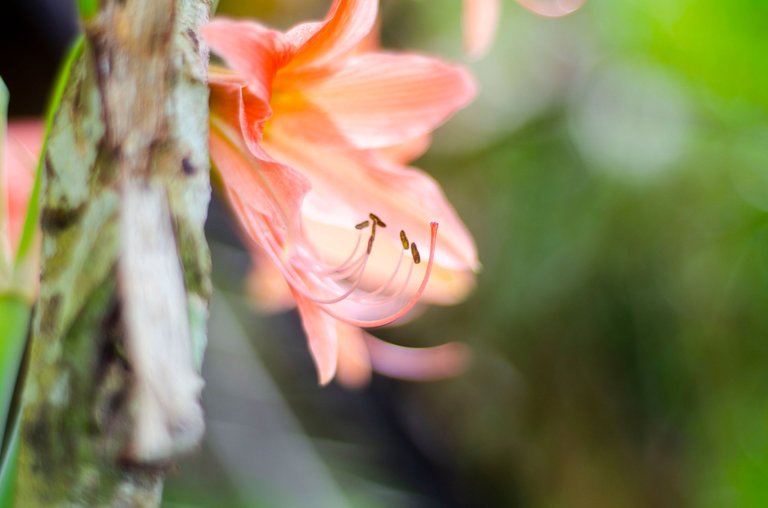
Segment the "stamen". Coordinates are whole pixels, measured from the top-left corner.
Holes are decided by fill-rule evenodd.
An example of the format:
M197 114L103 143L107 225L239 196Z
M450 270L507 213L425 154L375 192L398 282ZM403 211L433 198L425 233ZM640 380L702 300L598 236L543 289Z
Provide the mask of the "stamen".
M402 245L404 250L408 250L409 246L409 242L406 234L404 230L400 230L400 237Z
M334 297L327 298L323 298L315 296L311 296L310 294L304 294L316 303L326 305L340 302L350 297L358 288L362 280L362 276L365 270L368 259L367 256L355 276L355 281L346 291Z
M373 213L369 213L369 218L376 224L381 227L386 227L386 225L378 216Z
M324 262L318 262L316 261L308 263L303 259L297 261L303 269L311 270L318 275L331 275L336 277L345 278L345 273L358 266L367 254L363 253L356 257L355 256L361 243L362 236L362 232L359 232L354 246L347 258L338 265L331 266Z
M368 305L383 305L396 300L404 293L407 288L411 278L413 271L414 264L412 262L408 267L407 273L398 290L385 298L375 299L363 299L359 302ZM387 282L382 286L370 293L370 296L376 296L385 291L389 291L391 285L397 276L404 256L403 253L406 251L401 251L401 255L394 271Z
M315 262L308 263L313 267L300 268L302 263L312 258L305 258L300 249L296 252L300 258L289 259L285 257L286 253L285 248L266 222L258 219L254 213L244 225L255 234L257 243L276 264L294 290L318 304L322 310L331 316L354 326L364 327L375 327L384 326L399 319L408 313L423 295L432 271L437 240L438 223L434 222L430 223L431 228L429 258L422 280L418 288L398 310L382 318L370 320L356 319L337 314L332 308L333 304L349 299L359 304L380 306L398 300L408 287L414 264L409 264L408 272L402 286L397 292L382 299L366 300L365 295L374 296L390 289L400 271L401 262L406 249L402 251L396 267L387 281L374 291L360 289L372 249L375 227L381 224L372 218L372 232L369 237L367 251L356 257L357 245L342 266L344 272L352 271L344 279L349 284L339 285L340 279L325 276L326 270L317 270L321 267ZM334 275L341 276L341 270L337 267ZM358 241L362 239L362 230L359 230Z
M342 293L335 296L319 296L312 293L309 287L307 287L300 274L296 273L290 265L277 265L283 269L281 271L290 285L302 295L319 304L324 305L337 303L350 297L358 288L362 280L362 276L365 271L369 257L365 256L359 266L354 276L354 283ZM269 246L274 249L278 246L270 236L262 233L260 236L267 241ZM275 258L277 251L272 252L270 248L265 252L277 262Z
M404 257L403 252L405 251L401 251L397 264L390 277L386 282L376 289L369 293L369 295L374 297L388 290L390 286L398 275ZM362 303L378 303L378 301L374 299L365 299ZM406 285L410 276L410 271L409 276L406 280Z
M257 226L249 228L256 236L264 250L280 270L286 280L297 292L319 304L330 304L337 303L348 298L359 288L369 257L364 254L350 265L357 270L350 275L354 281L350 287L344 288L336 285L333 279L325 281L327 286L331 286L341 292L333 296L320 296L316 294L308 287L303 275L296 271L295 261L285 260L281 254L283 248L265 224L261 228L252 223L248 226ZM320 273L315 272L306 274L316 278Z
M321 309L329 315L351 325L363 328L373 328L387 325L401 318L409 312L421 297L426 287L430 277L433 265L437 240L438 222L431 222L430 248L428 261L422 281L418 289L404 305L398 310L388 316L379 319L371 320L362 320L345 317L339 315L326 306L321 306Z
M415 264L419 264L421 260L420 254L416 245L415 242L411 244L411 250L413 258Z
M361 222L354 227L358 230L361 230L366 228L370 225L370 221L366 220L362 222Z

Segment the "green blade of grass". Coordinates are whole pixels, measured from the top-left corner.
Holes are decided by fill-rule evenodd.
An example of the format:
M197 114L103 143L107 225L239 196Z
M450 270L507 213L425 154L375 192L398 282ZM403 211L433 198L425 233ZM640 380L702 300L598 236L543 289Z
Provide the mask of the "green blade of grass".
M8 226L6 195L4 171L7 169L3 167L5 144L5 134L8 99L8 91L2 79L0 79L0 281L10 276L12 261L9 256L10 252L9 236L6 233Z
M7 447L3 452L3 457L0 461L0 508L13 508L15 504L14 500L15 482L17 466L17 460L19 445L18 433L20 428L20 414L14 418L12 429L8 440Z
M31 310L27 302L15 295L0 296L0 508L11 508L13 504L13 491L15 476L15 468L18 445L17 433L20 413L16 411L12 413L11 408L19 368L23 354ZM8 422L13 422L9 430L5 427Z
M20 363L24 348L31 309L27 302L15 295L0 296L0 438L5 435L5 429Z

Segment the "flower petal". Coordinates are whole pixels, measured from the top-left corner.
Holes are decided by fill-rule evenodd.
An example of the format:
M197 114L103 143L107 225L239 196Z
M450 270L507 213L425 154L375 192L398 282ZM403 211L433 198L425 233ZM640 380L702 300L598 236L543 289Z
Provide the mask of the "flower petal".
M295 47L295 53L286 70L295 70L320 67L330 64L341 56L353 51L356 47L373 29L376 21L378 5L378 0L335 0L323 23L307 23L296 26L285 34L286 39Z
M353 226L373 212L380 216L389 226L378 231L365 274L364 286L376 287L388 280L397 267L400 256L406 255L401 281L405 278L405 267L411 262L410 252L404 252L399 234L401 228L424 252L430 245L430 221L434 220L440 223L440 231L431 278L424 294L424 300L436 303L452 303L463 297L473 286L474 272L479 266L474 242L436 182L422 171L397 165L372 152L335 150L319 145L310 145L275 133L265 143L265 148L273 157L286 163L306 176L311 183L311 191L306 194L302 209L303 232L328 265L341 263L357 241L359 232ZM419 286L425 267L423 263L415 266L406 292L412 292Z
M254 266L248 276L247 289L250 300L258 310L265 312L279 312L288 310L296 306L289 286L282 273L267 255L260 249L251 249L254 262Z
M463 7L463 19L465 43L465 50L468 55L473 58L479 58L487 52L494 40L498 24L500 7L499 0L464 0Z
M321 310L318 305L294 291L293 293L307 338L311 354L318 370L319 382L322 386L328 383L333 379L336 372L338 353L338 342L337 321Z
M440 238L435 258L436 264L459 269L475 269L479 267L474 241L435 180L424 172L415 168L405 167L385 159L374 152L349 150L345 151L319 145L309 145L275 130L273 136L264 141L265 150L276 159L284 162L308 177L312 189L304 201L304 215L312 220L347 229L367 217L370 212L376 213L386 222L391 222L392 226L381 230L382 235L391 237L400 246L399 230L404 229L412 240L427 248L429 244L429 221L440 223Z
M214 52L223 58L232 69L248 78L250 87L255 95L268 102L271 96L271 85L277 70L286 63L290 55L290 47L285 41L283 34L253 22L232 20L225 18L216 18L203 27L201 32L205 40Z
M304 176L291 168L275 161L262 151L254 154L249 150L236 127L229 125L220 119L213 117L211 123L210 148L211 157L230 198L230 202L250 239L257 244L259 236L266 229L282 240L299 229L300 223L300 214L301 204L309 187L309 182ZM258 215L264 217L260 222Z
M338 321L337 326L339 345L339 351L336 378L342 385L350 389L358 389L368 384L371 377L371 362L367 347L363 337L363 332L360 328Z
M7 189L8 225L11 250L15 251L22 231L27 209L27 205L32 188L35 169L42 146L44 134L44 123L37 121L28 120L8 123L7 140L4 147L1 176L5 177L5 184L0 186L0 190ZM0 198L0 205L5 200Z
M412 381L420 381L433 380L455 376L463 372L468 365L470 358L470 349L463 344L452 342L433 347L413 348L396 345L382 341L366 333L365 339L370 355L373 368L378 372L387 376Z
M275 122L293 122L294 126L316 125L314 131L330 129L341 132L348 141L358 148L379 148L398 144L426 135L471 101L475 94L475 84L469 73L461 67L445 63L440 60L412 54L402 55L383 53L371 53L348 58L338 71L311 81L301 82L303 97L327 115L330 125L320 123L323 119L309 108L276 111ZM294 136L307 137L301 129L292 128ZM327 142L336 142L331 138Z
M243 117L248 127L244 130L255 138L260 140L263 123L273 114L268 101L263 100L251 92L243 78L238 75L227 72L221 72L217 69L211 68L209 72L210 108L210 116L222 119L238 119Z
M399 164L406 164L422 156L428 149L431 143L432 139L431 135L424 135L393 146L385 147L378 150L381 155L387 159Z

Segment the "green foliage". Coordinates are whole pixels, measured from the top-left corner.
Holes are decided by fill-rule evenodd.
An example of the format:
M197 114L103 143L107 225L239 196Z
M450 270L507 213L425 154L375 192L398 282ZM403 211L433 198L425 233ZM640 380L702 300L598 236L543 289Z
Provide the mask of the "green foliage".
M28 324L31 311L28 303L16 295L0 295L0 508L5 508L11 506L12 492L15 475L15 464L18 442L16 433L17 427L18 408L12 412L11 404L15 389L17 377L27 335Z
M18 434L19 430L18 420L15 419L13 425L13 431L9 436L7 440L8 448L2 450L2 459L0 459L0 508L14 508L15 481L17 470L17 462L19 442Z
M0 281L10 276L10 259L6 259L6 254L9 250L8 239L3 230L7 225L6 208L6 193L4 177L5 168L2 167L4 156L4 150L7 108L8 102L8 91L2 79L0 79Z
M0 437L5 436L11 400L14 392L19 365L23 351L26 337L30 312L29 304L17 296L13 295L0 295Z
M81 17L85 22L97 14L99 9L99 0L78 0L78 9Z

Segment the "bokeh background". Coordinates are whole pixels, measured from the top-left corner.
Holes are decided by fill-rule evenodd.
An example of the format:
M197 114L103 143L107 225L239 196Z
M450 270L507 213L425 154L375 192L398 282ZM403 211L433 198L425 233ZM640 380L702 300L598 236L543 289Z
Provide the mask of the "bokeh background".
M200 453L183 461L171 475L164 494L166 507L667 507L768 507L768 36L768 3L758 0L591 0L571 15L556 19L542 17L506 0L496 44L484 60L470 63L482 90L476 102L437 133L433 149L416 164L437 177L475 235L484 267L473 295L458 307L432 309L408 325L383 331L380 336L398 344L431 345L454 340L470 344L475 356L469 371L455 379L423 385L376 377L366 389L350 392L335 385L319 388L296 315L265 316L254 313L242 289L250 265L222 203L214 201L208 226L217 289L212 308L205 394L209 431ZM60 0L6 0L0 10L0 71L11 92L12 116L40 115L56 64L77 28L71 3ZM461 61L460 0L383 0L382 37L386 48L426 51ZM219 12L259 18L280 28L325 14L329 0L221 0Z

